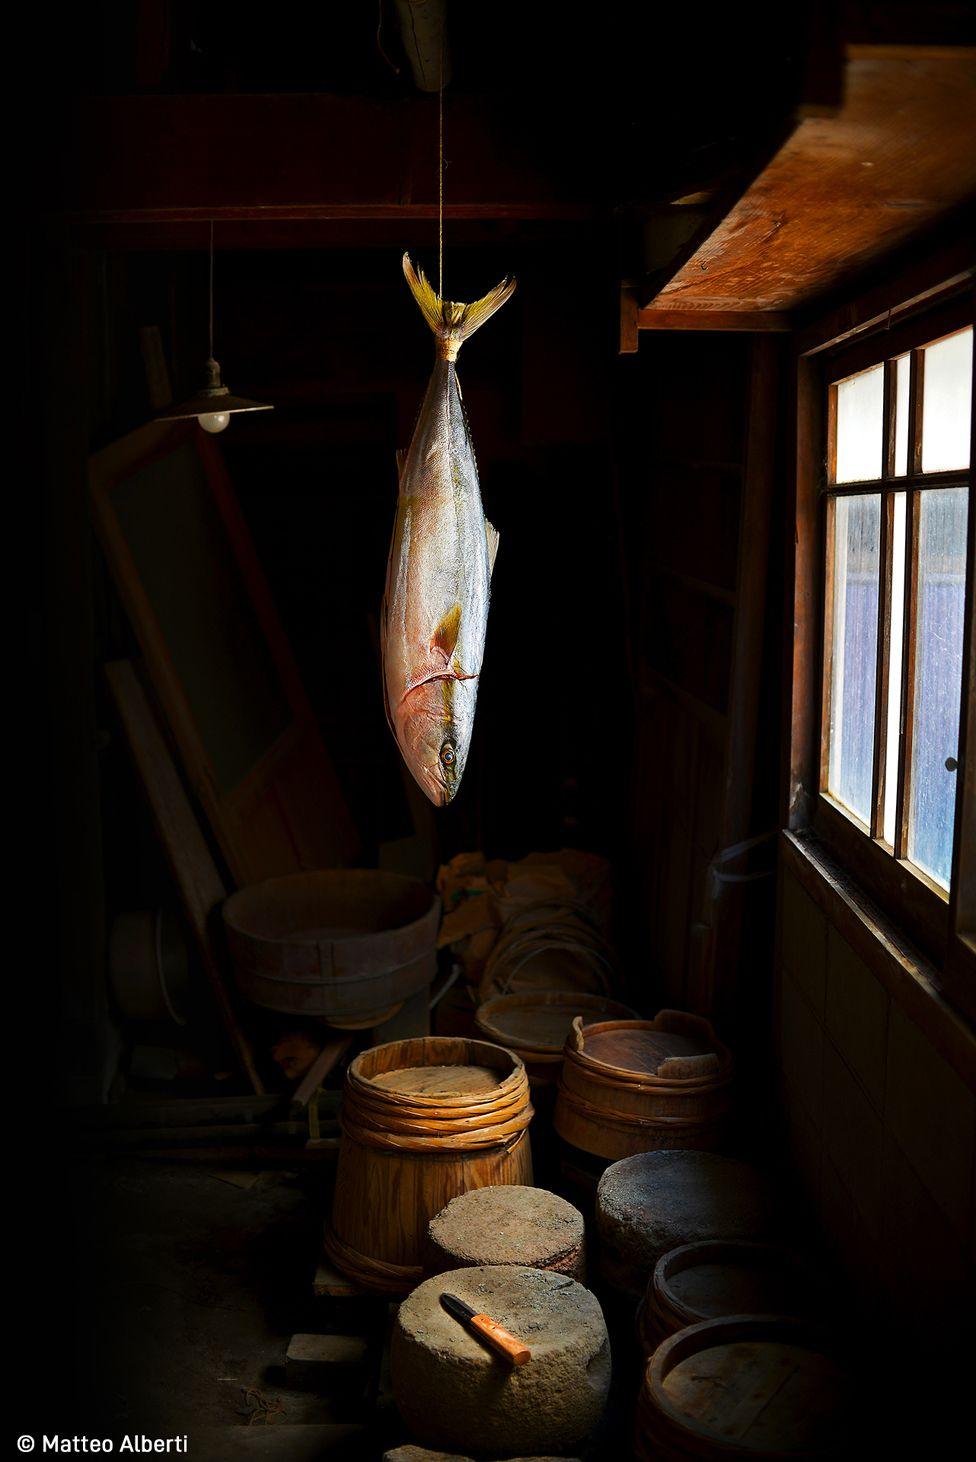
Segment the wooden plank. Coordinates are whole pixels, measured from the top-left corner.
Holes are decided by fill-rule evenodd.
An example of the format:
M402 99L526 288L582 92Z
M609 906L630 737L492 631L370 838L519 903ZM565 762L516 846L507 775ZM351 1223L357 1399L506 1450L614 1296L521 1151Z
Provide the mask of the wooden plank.
M623 285L620 292L620 321L618 353L623 354L635 354L639 349L639 313L636 289Z
M318 1264L313 1280L313 1293L316 1297L332 1299L350 1299L362 1297L366 1293L334 1267L327 1260L323 1259Z
M364 1382L364 1377L357 1377L357 1372L363 1372L366 1363L368 1346L365 1338L353 1335L299 1333L292 1336L287 1349L284 1368L286 1385L295 1389L316 1390L328 1395L331 1387L356 1388L357 1378Z
M798 355L806 356L833 349L883 328L890 332L920 310L969 291L976 268L976 208L971 205L956 211L935 237L912 244L900 254L885 277L866 288L846 287L826 310L818 304L799 312L795 336Z
M775 122L762 137L754 139L744 160L711 191L701 210L701 222L687 236L678 248L671 251L667 266L654 272L639 296L640 307L646 308L656 299L660 298L673 280L681 275L722 222L739 202L792 135L798 118L790 117Z
M648 306L637 312L637 330L689 330L725 332L776 333L788 332L792 327L790 315L784 311L755 311L728 309L696 308L692 303L682 307Z
M792 643L789 647L787 718L788 771L783 823L793 830L809 822L819 783L820 755L821 612L823 575L820 552L820 501L823 410L823 395L819 368L807 357L800 357L796 364L794 398L790 415L794 431L793 451L794 467L793 533L788 534L788 612L793 624Z
M848 47L844 105L835 117L806 117L715 230L657 294L654 303L659 308L788 313L829 292L968 202L976 191L976 151L970 143L976 128L976 49Z
M93 1107L73 1108L61 1114L63 1120L79 1130L166 1127L177 1128L203 1126L209 1124L228 1125L235 1122L246 1124L274 1118L275 1113L286 1114L290 1098L279 1093L203 1098L146 1097L129 1092L119 1101ZM335 1116L338 1110L339 1093L329 1093L328 1116ZM325 1115L324 1096L320 1101L320 1108Z
M265 1092L256 1067L253 1050L236 1012L235 1003L225 981L221 954L212 930L227 892L202 834L144 690L130 661L116 661L105 666L107 682L149 803L153 820L168 862L227 1036L256 1094Z
M292 1101L299 1106L306 1106L326 1077L335 1067L352 1045L354 1037L349 1035L326 1042L321 1051L296 1089Z

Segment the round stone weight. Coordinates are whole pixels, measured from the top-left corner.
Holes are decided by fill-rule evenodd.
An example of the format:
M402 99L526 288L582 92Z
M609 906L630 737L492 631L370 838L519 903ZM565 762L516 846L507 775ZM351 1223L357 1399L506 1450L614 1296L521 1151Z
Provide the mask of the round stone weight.
M563 1198L543 1189L519 1185L499 1185L474 1189L453 1199L428 1225L428 1269L433 1272L475 1265L518 1265L563 1272L582 1282L585 1278L584 1223L581 1213Z
M424 1281L401 1303L393 1333L391 1363L394 1398L403 1420L420 1443L473 1455L508 1456L562 1451L584 1437L598 1422L606 1402L610 1378L610 1349L603 1313L594 1295L567 1275L534 1268L508 1265L459 1268ZM515 1368L444 1310L439 1296L450 1292L500 1324L532 1349L529 1363Z
M638 1154L612 1164L602 1175L597 1189L596 1210L600 1273L615 1288L639 1297L644 1293L650 1273L661 1254L681 1244L706 1239L772 1240L781 1234L783 1225L782 1200L773 1182L756 1168L723 1155L691 1150L669 1150Z

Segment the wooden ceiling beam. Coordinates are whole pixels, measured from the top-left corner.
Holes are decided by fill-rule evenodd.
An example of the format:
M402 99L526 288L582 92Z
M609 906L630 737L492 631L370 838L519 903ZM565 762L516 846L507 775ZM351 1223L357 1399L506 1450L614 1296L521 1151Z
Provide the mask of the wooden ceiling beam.
M407 97L391 100L316 94L148 96L92 97L81 103L77 123L66 142L63 205L72 219L104 222L287 221L362 221L433 218L437 212L437 106L429 98ZM445 215L450 220L519 219L575 220L594 216L593 200L565 192L520 146L505 108L481 97L451 97Z

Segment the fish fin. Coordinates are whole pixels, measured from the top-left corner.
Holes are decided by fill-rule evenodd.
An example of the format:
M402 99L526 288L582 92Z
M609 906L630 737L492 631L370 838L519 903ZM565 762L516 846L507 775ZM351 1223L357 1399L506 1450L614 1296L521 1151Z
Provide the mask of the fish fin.
M430 648L440 650L443 654L446 662L450 660L455 650L459 636L462 610L460 603L455 603L445 614L437 626L431 638Z
M397 449L396 454L396 460L398 479L402 476L408 453L407 449Z
M500 538L498 530L485 518L485 527L487 543L489 563L489 578L492 575L497 555Z
M514 278L508 277L502 281L484 297L471 303L457 302L441 298L429 283L422 270L415 268L406 252L402 261L404 274L413 295L421 311L438 340L451 342L455 347L453 353L510 298L516 287Z

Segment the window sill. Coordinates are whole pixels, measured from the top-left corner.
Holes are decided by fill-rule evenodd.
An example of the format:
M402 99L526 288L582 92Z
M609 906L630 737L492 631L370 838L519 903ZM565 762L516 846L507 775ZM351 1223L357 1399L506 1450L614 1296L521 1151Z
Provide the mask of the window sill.
M782 832L780 844L784 863L825 915L877 976L888 992L971 1089L976 1091L976 1032L949 1004L939 988L939 971L921 956L833 858L813 832Z

